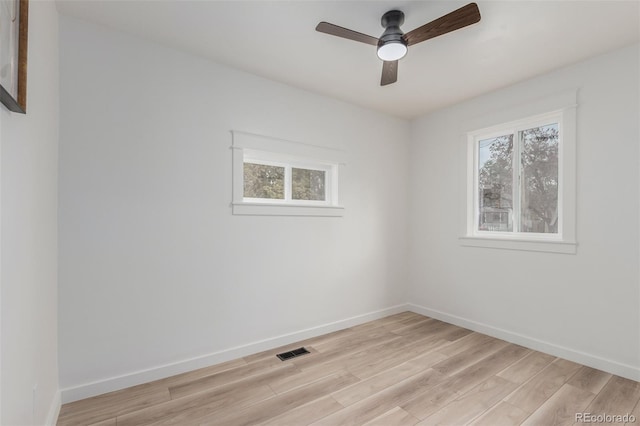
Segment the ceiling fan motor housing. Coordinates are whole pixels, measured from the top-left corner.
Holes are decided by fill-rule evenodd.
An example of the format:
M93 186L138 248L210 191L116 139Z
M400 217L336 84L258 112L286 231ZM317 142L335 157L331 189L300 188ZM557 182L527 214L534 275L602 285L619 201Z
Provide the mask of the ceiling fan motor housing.
M404 22L404 12L397 10L393 10L385 13L381 19L381 24L385 29L382 35L379 39L378 46L379 47L391 42L406 44L405 40L403 38L403 33L400 27Z

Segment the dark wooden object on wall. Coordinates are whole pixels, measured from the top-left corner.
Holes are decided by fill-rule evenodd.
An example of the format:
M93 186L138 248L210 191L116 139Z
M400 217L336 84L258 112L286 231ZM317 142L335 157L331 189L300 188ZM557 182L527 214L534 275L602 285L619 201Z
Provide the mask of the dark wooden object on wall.
M29 0L19 0L18 56L18 65L16 79L17 77L17 93L15 97L7 91L4 87L0 86L0 100L10 111L21 113L26 113L27 89L27 57L28 35L28 14Z

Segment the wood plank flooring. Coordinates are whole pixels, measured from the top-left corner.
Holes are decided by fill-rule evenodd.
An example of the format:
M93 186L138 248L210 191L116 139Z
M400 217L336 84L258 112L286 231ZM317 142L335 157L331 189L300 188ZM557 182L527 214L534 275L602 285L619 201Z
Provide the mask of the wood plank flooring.
M640 426L640 383L525 348L414 313L405 312L375 321L228 362L115 392L63 405L58 420L60 426L83 425L99 426L152 425L270 425L274 426L425 425L576 425L576 413L618 415L633 414L637 419L633 424ZM274 354L304 346L312 353L281 362Z

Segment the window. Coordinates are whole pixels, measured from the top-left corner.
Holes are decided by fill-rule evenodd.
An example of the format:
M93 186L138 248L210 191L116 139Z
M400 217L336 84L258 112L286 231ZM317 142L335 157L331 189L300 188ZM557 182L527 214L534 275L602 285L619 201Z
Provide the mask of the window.
M334 166L326 164L307 162L301 160L287 159L282 155L252 150L244 150L243 161L243 202L313 205L331 205L333 201L331 191Z
M463 245L567 253L575 253L575 108L569 108L468 133L467 216L465 234L461 239Z
M550 117L542 124L537 124L530 128L516 129L503 135L486 137L480 136L475 137L475 150L477 150L476 178L477 192L477 224L474 229L479 232L498 232L544 234L558 234L559 217L558 212L558 173L559 117Z
M233 214L328 216L342 216L343 208L338 205L338 176L341 152L327 148L274 139L236 131L234 133L234 173Z
M326 201L327 199L326 190L328 186L326 183L329 175L326 170L309 169L301 168L292 168L292 199L297 200L320 201Z

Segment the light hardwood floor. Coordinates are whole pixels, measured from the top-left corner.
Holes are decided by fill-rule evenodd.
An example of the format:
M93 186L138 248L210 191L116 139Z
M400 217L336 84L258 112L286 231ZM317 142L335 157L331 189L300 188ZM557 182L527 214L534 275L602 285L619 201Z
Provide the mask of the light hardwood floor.
M525 348L414 313L405 312L361 325L210 367L80 401L63 405L57 425L80 425L107 426L176 424L181 425L346 425L388 426L399 425L576 425L576 413L619 415L632 414L640 426L640 383ZM305 345L311 354L280 362L275 354Z

